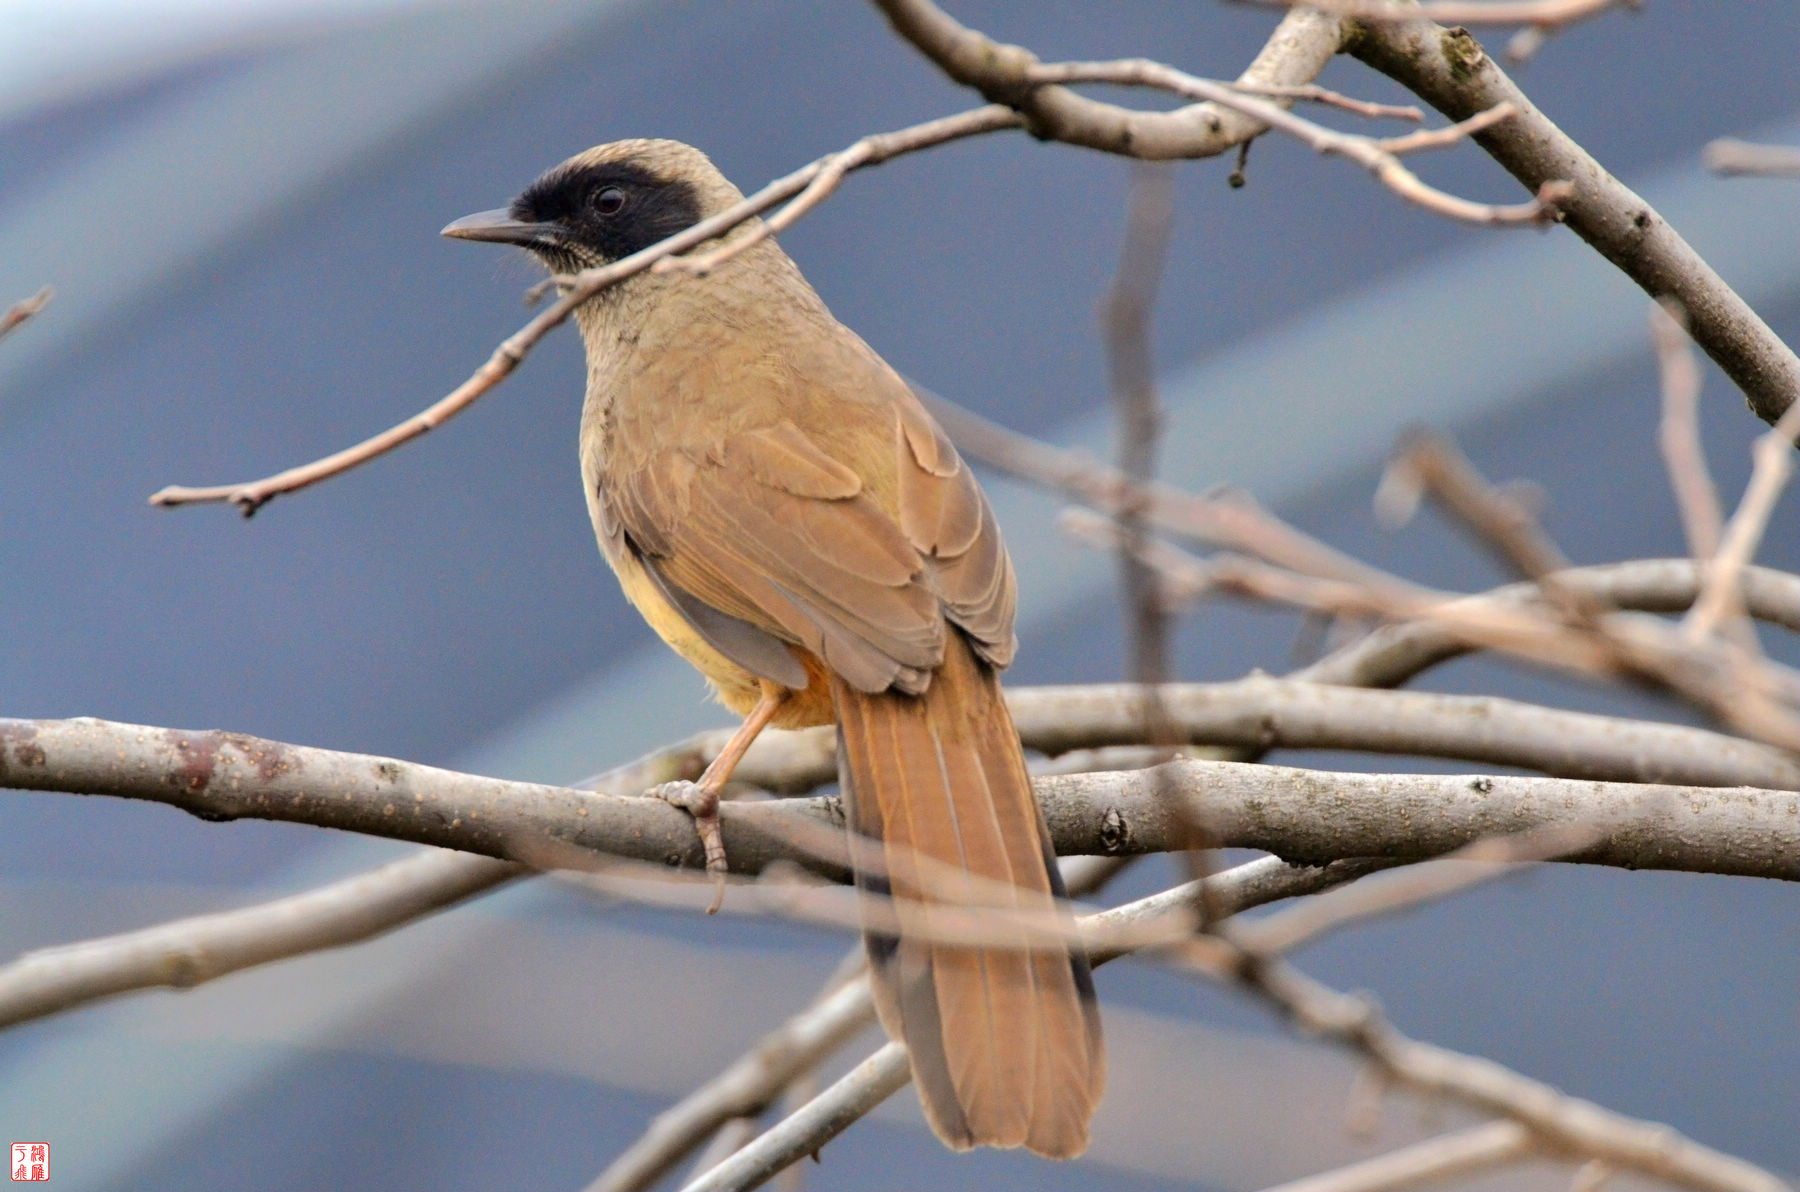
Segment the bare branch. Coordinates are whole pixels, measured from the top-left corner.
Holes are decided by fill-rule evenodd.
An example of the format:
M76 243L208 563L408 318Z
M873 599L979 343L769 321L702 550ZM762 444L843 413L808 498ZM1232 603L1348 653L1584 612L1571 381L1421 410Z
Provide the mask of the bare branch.
M1383 587L1397 586L1419 594L1425 591L1340 552L1282 522L1241 494L1216 497L1196 496L1166 484L1135 485L1122 473L1082 454L1063 450L998 425L914 385L916 391L964 454L1018 478L1066 494L1115 519L1126 507L1140 507L1145 520L1166 532L1252 553L1308 574L1333 576Z
M1296 860L1323 862L1346 856L1422 857L1444 853L1486 835L1555 823L1592 822L1610 832L1608 840L1576 858L1593 863L1800 879L1800 795L1784 791L1485 776L1335 774L1238 763L1181 760L1147 771L1043 778L1036 784L1058 852L1115 856L1188 848L1192 822L1205 822L1227 846L1259 848ZM393 760L287 745L217 731L197 733L79 720L0 723L0 787L117 795L165 803L211 819L257 818L300 822L470 851L549 868L582 868L594 853L699 869L704 857L690 817L662 801L472 776ZM733 872L756 874L779 859L817 867L815 839L841 840L842 812L833 798L726 803L721 812Z
M1722 138L1709 143L1702 152L1706 167L1724 176L1752 176L1775 177L1800 175L1800 147L1792 146L1757 144L1729 138Z
M1689 314L1694 339L1742 391L1756 414L1771 425L1793 404L1800 389L1800 359L1648 203L1622 184L1532 104L1466 30L1446 28L1416 19L1360 25L1347 39L1347 51L1398 82L1456 122L1509 101L1520 115L1473 137L1532 194L1554 179L1573 183L1573 192L1557 204L1568 227L1657 299L1672 298Z
M1423 492L1437 497L1454 516L1474 531L1479 542L1494 551L1500 560L1546 588L1546 596L1559 602L1568 595L1554 588L1553 574L1569 568L1569 562L1538 524L1528 508L1488 483L1450 439L1438 432L1417 429L1404 436L1376 494L1377 509L1390 524L1405 523Z
M118 993L162 986L186 990L238 970L295 955L364 941L523 875L522 866L471 854L432 850L329 885L255 906L179 920L128 933L30 952L0 968L0 1028Z
M54 297L54 289L47 285L30 297L17 301L0 316L0 339L3 339L18 327L42 311Z
M1433 623L1474 646L1500 651L1551 669L1605 679L1622 679L1675 694L1740 732L1794 753L1800 750L1800 672L1750 655L1735 643L1695 641L1657 619L1625 613L1598 612L1572 625L1528 607L1508 606L1447 593L1419 594L1409 588L1316 578L1224 552L1202 560L1165 543L1151 541L1138 554L1163 572L1167 589L1177 598L1194 599L1219 591L1304 608L1317 613ZM1066 509L1059 524L1077 537L1101 549L1113 550L1121 543L1114 525L1082 509Z
M1029 65L1023 76L1031 82L1061 84L1091 82L1157 87L1191 99L1201 99L1234 108L1262 124L1298 139L1319 152L1342 157L1362 166L1398 195L1436 214L1476 224L1538 224L1556 219L1556 203L1569 192L1565 183L1545 181L1531 202L1505 206L1472 202L1431 187L1406 168L1382 141L1362 135L1342 133L1308 121L1272 103L1236 93L1230 85L1198 78L1166 65L1142 58L1107 62L1078 62ZM1496 104L1496 112L1437 133L1437 141L1453 140L1465 130L1480 129L1510 117L1514 110ZM1128 149L1131 156L1144 155Z
M1536 1150L1528 1130L1513 1120L1499 1120L1438 1136L1364 1161L1271 1187L1264 1192L1394 1192L1473 1173L1528 1157Z

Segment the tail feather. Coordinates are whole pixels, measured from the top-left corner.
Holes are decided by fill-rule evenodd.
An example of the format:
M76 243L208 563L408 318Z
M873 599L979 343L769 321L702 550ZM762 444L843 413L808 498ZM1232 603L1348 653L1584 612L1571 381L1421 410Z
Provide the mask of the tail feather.
M881 863L858 870L863 888L894 895L899 934L867 933L877 1008L889 1033L906 1040L925 1113L936 1133L951 1147L1024 1145L1043 1154L1069 1158L1086 1148L1088 1123L1105 1077L1098 1016L1085 956L1062 949L956 945L939 942L933 932L933 903L992 901L997 889L1012 908L1046 911L1061 892L1019 744L993 671L978 659L959 633L951 632L944 664L923 696L861 693L836 683L843 783L858 834L882 840ZM946 884L945 871L963 875Z

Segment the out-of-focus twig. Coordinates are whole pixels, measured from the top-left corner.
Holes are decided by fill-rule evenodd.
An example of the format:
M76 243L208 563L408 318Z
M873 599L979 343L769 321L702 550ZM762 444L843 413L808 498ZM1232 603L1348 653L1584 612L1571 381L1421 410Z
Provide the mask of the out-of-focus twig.
M1417 4L1398 0L1239 0L1277 7L1290 7L1301 4L1339 16L1372 22L1424 19L1457 25L1504 25L1525 24L1542 27L1561 26L1583 20L1614 7L1636 7L1640 0L1422 0Z
M1173 176L1166 163L1137 163L1132 168L1124 242L1114 280L1099 306L1118 430L1118 467L1138 495L1155 476L1163 416L1157 392L1151 340L1151 316L1166 260L1173 219ZM1139 560L1129 546L1118 551L1129 654L1128 676L1144 687L1143 711L1147 743L1167 743L1171 735L1156 687L1169 679L1168 612L1157 573ZM1141 543L1146 532L1142 499L1126 501L1116 514L1120 533L1128 543Z
M1391 526L1408 522L1425 494L1436 498L1503 562L1544 587L1546 597L1574 615L1585 617L1592 609L1568 607L1580 597L1557 588L1554 577L1570 563L1537 522L1531 511L1510 495L1488 483L1472 463L1444 434L1421 429L1408 432L1401 440L1376 492L1375 502L1378 515Z
M1800 146L1760 144L1727 138L1711 141L1702 152L1706 167L1720 175L1777 177L1800 175Z
M1469 1174L1530 1156L1536 1149L1529 1131L1515 1120L1499 1120L1441 1135L1363 1161L1268 1188L1263 1192L1398 1192Z
M1771 429L1759 437L1753 450L1754 461L1751 479L1722 536L1721 543L1708 568L1702 591L1683 624L1690 640L1702 641L1739 607L1739 581L1743 570L1752 560L1781 493L1793 471L1793 453L1800 434L1800 401L1796 401Z
M21 325L41 312L54 297L53 287L46 285L30 297L17 301L0 316L0 339L3 339Z
M1703 380L1691 342L1686 333L1686 315L1672 300L1650 306L1650 324L1659 366L1662 413L1659 429L1659 442L1691 554L1702 563L1716 555L1724 522L1717 491L1706 463L1699 430L1698 404Z

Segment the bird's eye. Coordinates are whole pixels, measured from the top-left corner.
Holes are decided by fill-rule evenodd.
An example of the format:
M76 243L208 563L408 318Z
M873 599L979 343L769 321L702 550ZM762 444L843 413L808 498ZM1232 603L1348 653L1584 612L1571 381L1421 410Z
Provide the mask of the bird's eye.
M599 190L592 196L591 205L597 213L603 216L615 215L626 205L627 195L621 188L609 186Z

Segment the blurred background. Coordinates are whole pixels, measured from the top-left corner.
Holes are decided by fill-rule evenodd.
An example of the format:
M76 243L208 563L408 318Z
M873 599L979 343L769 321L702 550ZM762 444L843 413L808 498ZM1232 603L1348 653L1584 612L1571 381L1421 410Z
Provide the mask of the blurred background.
M56 302L0 346L0 713L228 729L517 777L567 782L725 718L625 605L597 554L576 478L580 345L558 331L498 393L424 441L244 521L222 509L153 510L144 499L163 484L246 480L338 448L401 419L453 387L525 318L525 258L438 239L450 218L503 204L543 168L593 143L646 134L698 143L746 190L857 137L971 105L862 4L387 0L66 0L0 3L0 304L54 284ZM847 936L726 916L715 921L613 905L541 880L492 896L379 942L232 977L198 991L115 1001L0 1033L0 1132L51 1145L56 1186L83 1189L578 1189L663 1108L804 1001L848 946ZM1380 531L1368 503L1385 451L1408 423L1451 430L1489 475L1541 484L1549 528L1580 563L1685 551L1654 443L1658 396L1643 294L1565 231L1473 231L1407 206L1354 169L1273 137L1257 142L1244 190L1227 188L1228 161L1180 165L1176 238L1156 323L1170 479L1197 488L1232 482L1339 546L1433 585L1476 589L1508 579L1440 521ZM1312 946L1299 960L1325 981L1376 990L1402 1030L1498 1061L1792 1175L1800 1174L1800 896L1772 882L1555 867ZM1104 363L1093 311L1117 261L1129 165L1016 135L962 143L863 173L783 240L835 311L907 375L993 419L1066 445L1111 452ZM1343 1129L1353 1064L1285 1033L1253 1006L1140 963L1100 973L1115 1073L1089 1159L1062 1167L1016 1154L948 1155L924 1131L910 1092L828 1148L806 1179L835 1188L1250 1189L1367 1154L1457 1120L1396 1099L1370 1138ZM1664 1L1568 30L1517 74L1538 104L1669 218L1790 343L1800 339L1800 203L1793 182L1710 178L1698 150L1713 137L1800 138L1800 19L1783 6ZM262 899L402 855L404 848L294 826L202 823L160 806L0 793L0 955ZM1123 665L1112 561L1058 539L1055 500L988 477L1024 585L1015 684L1118 679ZM1255 5L963 2L962 20L1052 58L1149 54L1206 76L1235 76L1277 19ZM1297 662L1294 616L1215 603L1181 621L1179 676L1221 680ZM1432 673L1426 686L1680 718L1672 706L1472 660ZM1731 499L1761 424L1710 369L1703 407L1708 455ZM1471 197L1517 202L1517 186L1466 146L1418 163L1430 180ZM1401 98L1357 63L1337 62L1321 81L1367 99ZM1791 496L1771 529L1764 561L1800 568ZM1568 1174L1547 1164L1488 1181L1494 1187L1563 1187ZM1151 861L1119 885L1120 898L1169 882L1172 867ZM1391 759L1285 754L1298 763L1391 770Z

